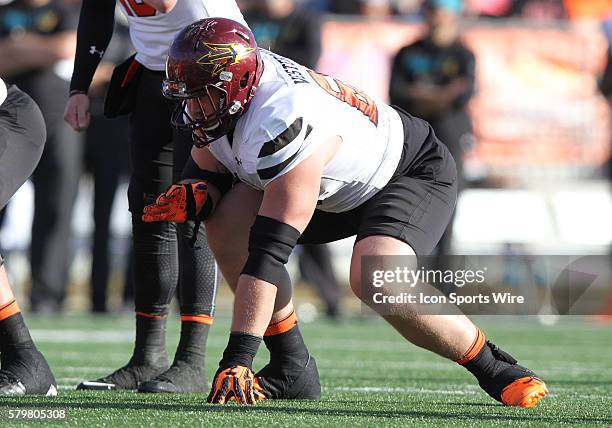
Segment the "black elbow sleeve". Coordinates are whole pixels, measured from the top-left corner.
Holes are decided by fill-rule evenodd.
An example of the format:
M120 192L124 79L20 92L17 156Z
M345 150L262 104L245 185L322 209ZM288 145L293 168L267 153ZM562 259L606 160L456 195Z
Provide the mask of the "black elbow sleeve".
M87 92L91 83L97 67L100 62L105 51L109 44L112 37L114 26L114 22L115 0L83 0L81 9L77 34L77 44L73 74L70 85L70 92Z
M233 187L234 177L228 173L217 173L200 169L191 156L190 155L181 173L181 180L186 179L191 179L196 178L201 179L214 186L220 191L221 195L225 194Z
M293 249L302 233L290 225L268 217L258 215L251 229L249 240L249 256L241 273L252 276L280 287L290 286L290 279L285 266Z

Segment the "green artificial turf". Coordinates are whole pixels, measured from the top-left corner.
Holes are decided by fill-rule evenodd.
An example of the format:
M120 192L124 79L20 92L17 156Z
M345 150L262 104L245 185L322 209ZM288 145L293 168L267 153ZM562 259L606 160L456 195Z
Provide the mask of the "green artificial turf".
M345 427L368 426L507 426L612 425L612 326L594 324L586 320L563 318L554 326L540 325L535 318L489 318L480 322L487 337L538 373L549 385L551 395L533 409L507 408L489 398L466 370L437 356L408 344L383 322L375 319L360 319L335 323L320 321L302 325L301 329L312 352L316 357L323 387L323 398L317 402L293 401L267 401L251 407L231 405L225 407L205 404L206 395L152 395L129 392L76 392L73 387L80 381L104 375L126 363L132 350L132 320L125 317L113 318L71 316L60 318L27 317L38 346L47 357L55 373L60 389L58 397L0 398L0 426L40 426L42 422L12 421L7 419L7 409L66 409L67 420L52 422L56 425L87 426L163 427L186 426L338 426ZM229 320L217 319L211 332L207 356L207 373L212 377L226 341ZM178 321L168 327L168 349L173 351L178 339ZM254 368L264 366L268 352L262 346Z

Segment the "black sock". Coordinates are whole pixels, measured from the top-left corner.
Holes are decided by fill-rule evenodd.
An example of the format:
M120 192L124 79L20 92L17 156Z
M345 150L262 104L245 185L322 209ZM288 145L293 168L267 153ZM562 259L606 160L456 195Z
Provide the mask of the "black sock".
M0 321L0 352L4 352L8 349L16 350L15 349L31 348L35 347L29 332L26 326L21 311Z
M143 365L160 365L167 364L167 358L165 345L166 321L166 315L142 315L137 312L136 319L136 340L132 362Z
M174 364L181 360L195 367L204 369L207 337L210 329L210 325L198 322L190 321L181 321L181 330L180 341L175 355Z
M491 372L495 365L495 359L489 348L486 343L485 343L480 352L469 361L463 365L466 369L472 373L475 377L479 379L485 377L490 377Z
M246 333L236 332L231 332L228 344L219 363L220 369L224 369L240 365L248 368L252 368L252 363L261 342L262 337Z
M294 368L298 366L302 369L306 364L309 357L309 352L303 340L301 333L297 324L289 330L279 334L264 336L264 341L270 353L270 362L272 366L285 368Z
M483 390L488 393L491 397L501 402L503 388L510 384L519 377L534 375L532 372L517 365L517 361L511 356L491 343L487 341L477 355L462 365L475 376Z
M517 362L514 358L491 343L487 341L477 355L463 365L470 372L480 381L490 379L498 375L500 371L506 368L507 364L516 364Z

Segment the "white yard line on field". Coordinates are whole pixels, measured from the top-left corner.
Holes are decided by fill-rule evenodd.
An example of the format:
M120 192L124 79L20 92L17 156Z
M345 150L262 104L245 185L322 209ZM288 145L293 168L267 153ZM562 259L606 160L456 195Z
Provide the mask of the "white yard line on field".
M413 387L340 387L322 388L326 391L343 392L368 393L400 393L411 394L416 393L420 394L459 395L470 395L485 394L475 385L457 385L458 389L432 389ZM573 394L574 389L558 387L554 389L555 393L550 393L548 397L551 398L562 397L567 394L561 393L563 390L568 392L567 396L572 396L572 398L603 400L612 400L612 395L596 394Z
M373 393L415 393L432 394L455 395L471 395L480 393L476 390L468 387L464 387L461 389L452 390L446 389L430 389L414 387L334 387L330 388L323 388L326 390L341 392Z

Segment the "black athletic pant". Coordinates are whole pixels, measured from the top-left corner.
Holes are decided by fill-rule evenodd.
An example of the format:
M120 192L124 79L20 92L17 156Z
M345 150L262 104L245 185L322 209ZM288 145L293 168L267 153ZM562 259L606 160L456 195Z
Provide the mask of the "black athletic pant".
M340 294L341 294L339 285L335 275L331 261L332 254L327 244L322 244L318 245L301 245L299 248L299 266L301 275L303 279L315 287L319 295L326 305L326 314L330 317L335 317L339 315Z
M43 151L46 135L44 120L38 107L31 98L15 86L9 86L7 98L0 107L0 210L4 208L11 197L27 179L31 174L39 160Z
M464 189L465 185L463 178L463 159L466 148L462 146L464 138L469 138L472 131L469 117L465 111L452 111L443 117L430 121L431 125L440 141L448 148L456 163L458 173L457 182L459 194ZM451 253L451 245L453 233L453 226L455 213L453 211L453 215L441 239L436 248L436 253L442 258L438 261L442 270L444 262L443 257Z
M107 288L110 269L109 251L111 215L116 192L122 177L126 176L128 170L129 140L129 124L127 118L107 119L100 114L95 114L92 107L92 119L86 135L86 162L92 173L94 181L94 195L93 210L94 228L92 252L91 288L91 308L93 312L106 312Z
M188 245L193 233L193 222L178 225L167 222L144 223L141 219L143 206L154 202L157 196L178 178L192 147L191 136L174 130L170 124L171 103L161 95L163 72L155 72L144 69L138 84L138 95L130 118L131 136L130 153L131 175L128 197L132 216L133 236L135 301L136 311L155 314L165 312L178 283L180 308L183 314L213 314L217 278L214 258L207 244L202 225L194 247Z
M32 177L34 188L34 214L32 226L31 259L32 290L30 299L32 310L59 310L64 300L72 251L71 241L72 213L77 194L82 162L82 145L73 130L66 124L57 126L54 133L49 133L42 157Z

